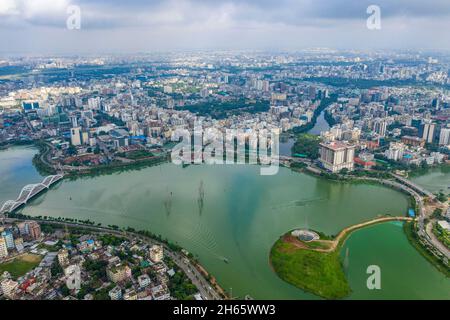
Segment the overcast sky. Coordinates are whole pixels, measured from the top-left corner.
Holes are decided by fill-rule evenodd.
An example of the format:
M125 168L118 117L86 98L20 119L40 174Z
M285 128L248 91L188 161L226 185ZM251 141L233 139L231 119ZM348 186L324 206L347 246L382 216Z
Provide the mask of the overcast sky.
M340 49L450 49L450 0L258 0L0 0L0 52L23 53L65 53L123 53L195 49L293 50L314 47L324 47ZM78 5L81 11L81 30L70 30L66 28L67 10L70 5ZM367 7L373 4L381 8L381 30L369 30L365 24L369 16L366 12Z

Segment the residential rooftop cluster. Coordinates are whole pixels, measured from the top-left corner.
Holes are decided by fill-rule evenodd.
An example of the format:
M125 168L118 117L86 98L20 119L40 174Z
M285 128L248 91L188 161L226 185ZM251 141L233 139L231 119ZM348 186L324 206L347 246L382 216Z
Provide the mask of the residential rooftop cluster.
M38 300L42 299L127 300L203 299L197 288L175 262L165 254L164 246L137 239L131 239L103 232L92 232L88 230L60 225L45 224L42 228L37 221L23 221L4 225L0 240L0 251L1 257L0 272L0 294L5 299Z

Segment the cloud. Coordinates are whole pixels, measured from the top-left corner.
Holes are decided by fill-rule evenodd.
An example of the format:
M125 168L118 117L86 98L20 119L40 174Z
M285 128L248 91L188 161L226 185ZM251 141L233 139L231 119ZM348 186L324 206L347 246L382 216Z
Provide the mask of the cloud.
M385 47L407 47L450 46L449 35L443 32L450 29L450 7L447 0L348 0L133 0L0 0L0 41L11 40L18 47L34 48L63 49L65 45L67 51L97 49L99 42L105 49L124 50L133 49L147 50L183 47L202 48L206 47L253 48L278 48L323 45L338 47L344 45L350 47L372 46ZM366 8L373 3L381 7L382 30L375 32L368 31L364 24L367 18ZM67 10L68 5L78 5L81 10L81 30L77 33L69 33L66 29ZM24 43L19 43L16 38L19 34Z

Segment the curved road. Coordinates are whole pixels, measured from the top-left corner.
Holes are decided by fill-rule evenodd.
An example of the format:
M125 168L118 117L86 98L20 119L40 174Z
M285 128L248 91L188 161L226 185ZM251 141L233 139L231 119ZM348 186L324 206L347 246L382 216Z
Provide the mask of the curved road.
M141 240L149 245L153 245L155 244L163 246L166 254L184 271L186 275L198 289L202 297L207 300L222 300L222 298L203 275L198 270L194 264L189 259L177 252L171 251L166 245L155 240L139 234L121 231L112 230L104 227L90 226L81 224L52 221L44 221L38 220L36 221L52 224L83 228L93 230L99 232L111 234L127 238L129 240L137 239ZM20 219L6 218L5 222L21 221Z

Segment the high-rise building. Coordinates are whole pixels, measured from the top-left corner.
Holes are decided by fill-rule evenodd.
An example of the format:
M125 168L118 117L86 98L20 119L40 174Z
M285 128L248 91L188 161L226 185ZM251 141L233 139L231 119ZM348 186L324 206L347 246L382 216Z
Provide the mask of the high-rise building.
M396 161L402 159L405 149L405 145L402 143L391 142L388 150L385 151L385 155L388 159Z
M316 87L312 86L310 86L308 90L308 95L309 99L315 99L316 97Z
M100 96L95 98L89 98L88 101L88 108L92 110L100 110L101 104Z
M14 240L14 244L16 249L19 253L23 251L24 250L23 239L21 238L17 238Z
M440 132L439 141L439 145L441 145L445 146L450 145L450 128L448 127L446 128L442 128Z
M432 106L435 110L439 110L440 108L440 102L439 98L434 98L432 101Z
M13 249L14 247L14 240L12 232L9 230L4 230L1 234L6 243L7 248L9 249Z
M26 222L22 222L17 225L17 226L19 230L20 235L27 235L29 234L29 230L28 225Z
M71 117L70 115L70 119L72 128L77 128L78 126L78 119L76 115L72 115Z
M345 168L351 171L354 167L354 160L355 146L339 141L335 141L328 143L320 143L320 161L324 168L332 172L338 172Z
M70 132L71 132L71 144L75 146L81 145L81 128L79 127L74 127L76 128L72 128Z
M387 122L383 119L376 119L373 124L374 126L373 128L374 130L379 136L384 137L386 134L387 126Z
M6 241L2 236L0 239L0 258L2 258L8 256L8 251L6 243Z
M209 93L209 92L208 88L202 88L200 91L200 95L203 99L204 98L208 97Z
M34 239L38 239L41 235L41 230L40 226L37 222L33 221L29 221L31 222L28 222L29 233L32 238Z
M433 123L424 123L422 129L422 138L425 142L430 143L434 142L433 141L434 136L435 124Z
M76 127L71 129L71 144L75 146L78 146L82 144L88 144L89 142L89 136L88 132L84 131L81 130L81 127Z

